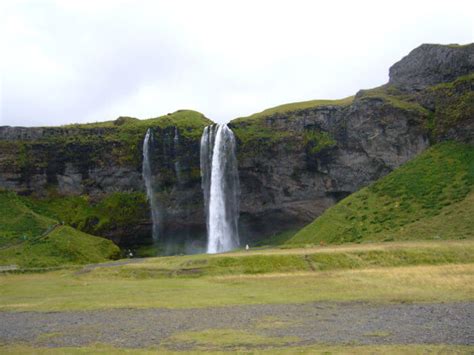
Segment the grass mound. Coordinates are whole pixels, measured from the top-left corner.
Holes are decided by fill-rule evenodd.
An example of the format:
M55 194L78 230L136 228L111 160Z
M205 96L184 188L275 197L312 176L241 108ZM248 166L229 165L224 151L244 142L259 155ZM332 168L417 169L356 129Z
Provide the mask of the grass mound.
M474 214L474 146L451 142L446 142L434 146L419 156L372 185L353 194L326 211L323 215L294 235L287 243L291 244L320 243L333 243L420 239L465 239L474 237L474 222L472 218Z
M32 240L0 250L0 258L4 264L15 264L25 268L37 268L67 265L91 263L103 262L113 258L117 258L120 254L119 248L109 240L84 233L67 226L58 226L45 237Z
M57 222L54 220L36 213L23 204L22 200L13 192L6 192L0 191L0 247L4 247L21 241L30 238L41 235L43 233Z
M119 256L119 248L110 241L81 232L71 227L60 225L57 220L44 216L33 211L27 206L19 196L12 192L0 192L0 263L4 265L17 265L23 268L34 268L51 267L70 264L80 264L98 262L102 262Z
M71 226L87 233L95 235L106 235L106 231L113 229L119 229L126 230L132 227L141 221L146 220L149 215L148 206L145 194L141 192L114 192L107 195L99 201L94 201L86 195L76 196L63 196L51 194L46 198L22 197L22 201L33 211L42 215L47 216L55 220L62 221Z

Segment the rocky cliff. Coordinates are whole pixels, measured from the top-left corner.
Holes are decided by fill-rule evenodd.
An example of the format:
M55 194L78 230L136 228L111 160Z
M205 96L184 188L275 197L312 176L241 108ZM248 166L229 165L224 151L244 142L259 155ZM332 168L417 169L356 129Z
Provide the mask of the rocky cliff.
M319 100L280 106L248 117L233 120L230 124L238 139L238 154L241 189L241 234L243 242L254 243L257 239L306 224L340 199L383 176L426 149L432 142L449 139L474 143L474 66L474 44L463 46L422 45L390 68L390 82L382 87L358 92L355 96L341 100ZM159 183L159 193L165 206L166 235L172 239L202 239L205 229L199 167L199 142L202 129L211 122L201 114L191 111L180 111L170 115L143 121L125 117L109 122L93 124L38 128L0 127L0 187L29 196L37 208L89 233L106 236L125 246L145 240L151 235L151 228L141 173L143 136L150 126L156 139L153 149L154 173ZM174 143L177 135L180 144Z
M239 164L242 189L241 208L241 219L244 235L250 239L308 223L340 199L378 179L425 150L433 142L450 139L474 143L474 44L463 46L422 45L390 68L390 82L382 87L358 92L355 97L333 101L321 100L279 106L248 117L236 119L230 123L239 140Z
M144 191L142 176L142 145L146 130L151 127L154 140L152 150L153 170L158 186L157 191L167 213L165 230L178 230L180 236L191 230L199 231L201 236L205 233L203 225L202 198L200 191L199 140L203 128L212 122L195 111L179 111L162 117L146 120L123 117L111 122L53 127L30 128L18 127L0 127L0 187L31 197L33 208L39 208L39 212L63 221L92 234L106 236L125 247L150 238L151 232L150 214Z

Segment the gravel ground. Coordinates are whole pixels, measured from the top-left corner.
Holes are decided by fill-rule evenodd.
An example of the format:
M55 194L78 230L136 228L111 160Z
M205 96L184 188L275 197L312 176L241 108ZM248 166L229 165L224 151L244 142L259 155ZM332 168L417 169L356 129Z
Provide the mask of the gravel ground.
M441 344L474 345L474 303L416 304L377 304L358 302L349 303L320 303L277 305L257 305L194 309L123 309L76 312L0 312L0 344L24 343L36 346L85 346L92 343L102 343L120 347L129 347L134 348L158 346L169 337L182 331L199 331L209 329L237 329L265 336L275 337L290 336L301 340L287 345L304 345L317 343L334 344ZM187 348L175 343L171 348L178 350Z

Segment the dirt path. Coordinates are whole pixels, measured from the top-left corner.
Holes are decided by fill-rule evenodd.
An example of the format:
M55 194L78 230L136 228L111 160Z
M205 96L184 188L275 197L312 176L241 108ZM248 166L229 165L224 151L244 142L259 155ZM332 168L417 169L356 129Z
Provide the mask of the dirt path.
M193 343L169 342L170 338L182 332L212 330L233 329L274 339L284 337L293 337L288 345L306 345L318 343L335 344L441 344L474 345L474 303L422 304L376 304L357 302L350 303L319 303L284 305L260 305L178 310L160 309L121 309L100 311L39 313L35 312L0 312L0 344L26 343L35 346L84 346L94 343L110 344L114 346L135 348L159 346L166 343L168 348L179 350L189 350L193 348ZM266 345L259 343L260 348Z

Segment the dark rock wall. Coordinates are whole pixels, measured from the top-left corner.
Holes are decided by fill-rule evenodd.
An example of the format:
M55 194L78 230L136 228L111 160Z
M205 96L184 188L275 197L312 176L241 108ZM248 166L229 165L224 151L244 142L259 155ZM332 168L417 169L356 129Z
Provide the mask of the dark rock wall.
M262 235L271 234L277 231L306 224L342 198L376 180L421 152L429 146L428 134L421 125L421 120L417 113L402 110L373 98L356 99L352 105L343 107L327 106L293 113L290 120L287 115L275 115L264 119L263 125L274 132L283 131L289 135L271 145L262 144L265 148L256 155L251 145L248 150L245 144L241 144L238 149L239 167L242 190L241 203L241 219L244 238L252 241ZM316 151L309 149L304 137L311 132L323 132L334 140L331 144ZM239 125L246 124L237 122L233 124L239 138Z
M144 183L142 177L142 142L146 131L146 127L136 133L132 149L137 152L137 158L124 157L123 152L129 149L127 140L123 141L114 129L78 129L6 127L0 127L0 188L15 191L20 194L37 198L55 199L71 196L88 195L91 206L116 193L145 193ZM165 212L163 229L165 233L188 234L195 231L201 235L204 233L202 199L200 184L199 157L199 140L185 135L179 135L179 147L174 144L175 125L164 128L154 127L155 143L151 150L154 174L159 188L158 192ZM129 226L115 225L111 222L108 228L97 230L87 228L88 233L103 235L122 245L134 244L151 234L150 214L146 213L141 219L130 219ZM179 167L179 180L176 168L176 161ZM90 226L89 220L83 225ZM209 122L202 122L203 127Z

